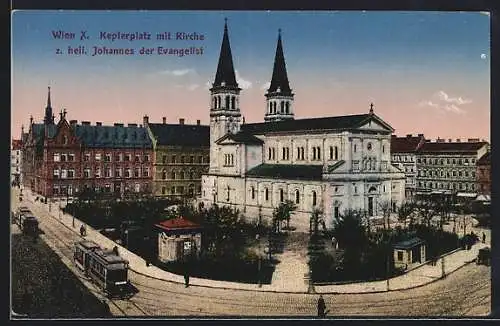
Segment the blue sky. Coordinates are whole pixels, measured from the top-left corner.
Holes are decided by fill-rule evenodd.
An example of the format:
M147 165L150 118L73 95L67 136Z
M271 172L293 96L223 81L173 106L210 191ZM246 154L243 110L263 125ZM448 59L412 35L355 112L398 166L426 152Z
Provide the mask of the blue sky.
M347 11L325 12L297 11L283 12L249 11L245 12L193 11L14 11L12 24L13 86L13 129L17 130L29 120L29 114L41 119L46 95L46 88L49 83L53 86L53 103L66 106L73 117L79 120L97 120L89 111L116 110L126 119L137 121L146 113L158 120L167 115L173 121L180 117L208 122L206 82L213 80L220 48L224 18L228 18L230 40L235 66L244 89L241 96L242 110L248 121L262 121L264 108L264 87L271 77L278 28L282 29L283 43L291 87L296 94L296 116L323 116L365 112L372 100L381 116L400 133L423 132L436 137L460 137L453 129L463 129L472 118L482 127L470 134L462 136L489 138L489 104L490 48L489 16L478 12L403 12ZM68 45L127 47L155 46L204 46L204 55L187 57L159 56L111 56L103 57L55 55L55 48L66 49ZM205 36L205 41L97 41L100 32L150 32L153 36L159 32L196 32ZM457 114L433 100L441 90L450 98L462 98L470 101L463 106L463 114ZM437 110L427 110L437 117L433 125L421 117L422 102L432 102ZM77 33L74 41L52 39L51 31L59 29ZM439 135L440 125L451 121L456 125L445 129L446 134ZM80 30L86 30L91 40L79 41ZM167 73L182 70L189 72L177 77ZM93 94L90 99L75 99L83 94ZM179 103L187 104L188 110L177 110ZM105 115L101 120L113 124L112 118ZM25 98L28 93L34 96L29 101ZM402 119L413 119L411 125Z

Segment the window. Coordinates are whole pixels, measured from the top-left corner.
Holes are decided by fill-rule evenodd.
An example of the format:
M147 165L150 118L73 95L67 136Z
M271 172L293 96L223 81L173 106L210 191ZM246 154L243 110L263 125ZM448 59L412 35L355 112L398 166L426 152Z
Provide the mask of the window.
M312 150L312 154L313 158L311 159L316 160L316 147L313 147Z
M185 157L183 156L181 156L180 161L180 163L184 163L185 161Z
M68 154L68 161L70 162L74 162L75 160L75 155L73 154Z
M301 147L301 160L304 160L304 154L305 150L304 152L304 147Z
M403 261L403 251L397 251L397 260L399 261Z
M111 153L110 155L109 153L105 155L105 162L111 162Z
M66 135L64 135L63 138L63 144L67 145L66 144L68 143L68 139Z
M176 193L175 190L176 190L175 187L172 186L171 189L171 194L175 194Z
M383 145L382 148L382 153L385 153L385 145Z
M140 155L135 155L135 162L138 163L140 162Z
M125 178L131 178L131 170L130 168L126 168L125 171Z
M196 177L194 177L194 172L190 172L189 175L189 179L192 180Z
M177 163L176 160L176 155L172 155L171 159L171 163Z
M61 162L66 162L67 160L67 154L60 154Z
M457 175L457 172L455 171L452 172L454 177L458 176Z
M96 153L95 156L95 161L100 161L101 159L101 153Z
M96 178L100 178L101 176L101 174L100 167L96 167L95 172L95 176Z
M126 154L125 156L125 160L126 162L130 162L131 160L131 154Z
M459 177L462 177L462 171L459 171L458 174Z
M147 153L145 156L144 154L144 162L149 162L150 161L150 157Z
M463 164L462 163L462 159L459 159L458 162L459 165Z
M339 218L340 217L339 208L340 207L336 206L334 208L334 216L335 218Z
M134 177L138 178L139 176L140 178L140 168L135 168L134 171Z
M313 191L312 194L312 206L316 206L317 202L317 196L315 191Z
M269 192L268 188L265 188L265 200L268 201L269 199Z
M284 193L283 189L281 189L279 190L280 202L283 202L284 200Z
M166 180L167 176L167 173L165 169L163 169L162 172L162 179L165 180Z
M452 164L456 164L456 159L452 159Z
M468 177L469 175L468 171L465 171L464 174L465 177Z
M194 160L194 156L190 156L190 163L193 164L195 159Z
M91 172L90 168L86 167L83 172L84 172L84 178L90 178L91 176Z
M320 147L317 147L317 159L320 160L321 160L321 151Z
M338 148L336 145L334 148L334 159L337 160L338 160Z
M370 151L372 150L372 144L370 141L367 145L367 150Z
M120 154L116 154L115 157L115 161L120 162L124 161L123 160L123 156L120 152Z
M198 163L201 164L203 163L203 157L202 156L198 156Z
M143 171L143 177L149 177L149 168L144 168Z
M161 189L162 195L164 195L166 194L166 187L162 187L162 191Z
M184 179L184 175L185 173L184 172L180 172L179 175L179 176L181 180Z
M166 164L167 157L168 156L164 155L162 157L162 163L165 164Z
M89 162L90 160L90 154L89 153L85 153L84 156L84 160L85 162Z
M176 174L177 173L173 172L171 174L171 179L175 179L174 180L176 179Z
M353 152L356 152L357 150L357 146L355 143L354 146Z
M295 203L298 204L300 203L300 194L298 190L296 190L295 193Z
M271 160L272 158L272 149L270 148L268 148L268 160Z
M332 160L333 160L333 148L331 145L329 148L329 159Z
M112 177L111 173L111 169L110 167L106 167L105 170L105 177L108 178Z
M55 179L59 179L60 175L60 173L59 169L54 169L53 172L53 178Z
M115 177L120 178L122 177L122 169L120 168L116 168L115 173Z

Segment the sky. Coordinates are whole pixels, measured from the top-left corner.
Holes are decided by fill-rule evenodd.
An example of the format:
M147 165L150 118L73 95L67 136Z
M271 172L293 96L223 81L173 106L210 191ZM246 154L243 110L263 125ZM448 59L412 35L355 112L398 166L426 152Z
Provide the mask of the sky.
M44 11L13 11L12 16L12 93L11 122L12 138L19 138L22 124L27 129L31 114L36 122L42 122L47 99L47 87L51 86L51 101L57 123L62 108L66 108L68 120L114 123L141 123L146 113L150 122L161 122L165 116L168 123L177 123L181 117L188 123L209 123L210 86L215 76L223 31L224 17L228 19L229 36L237 78L241 88L240 107L246 122L263 122L266 104L264 95L270 82L279 28L281 32L290 86L295 94L294 105L295 119L368 113L372 101L375 113L392 126L398 135L423 133L428 139L443 138L473 138L490 139L490 16L483 12L288 11ZM203 49L203 53L183 56L158 54L158 47ZM92 55L95 47L134 49L134 55ZM175 40L177 32L195 33L204 40ZM107 33L133 33L137 39L110 40ZM68 47L75 48L85 47L86 54L68 54ZM74 39L61 39L54 36L60 31L74 34ZM172 40L157 40L156 34L170 31ZM152 49L153 54L139 54L142 47ZM150 39L138 39L139 35L150 34Z

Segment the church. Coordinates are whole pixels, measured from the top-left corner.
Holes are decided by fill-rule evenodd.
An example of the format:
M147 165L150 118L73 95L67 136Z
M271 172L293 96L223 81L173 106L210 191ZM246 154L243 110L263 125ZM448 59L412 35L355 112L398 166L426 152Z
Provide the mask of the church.
M202 176L202 201L205 207L215 204L237 208L248 219L270 219L274 209L287 199L293 201L297 208L291 218L290 225L300 230L308 230L312 211L318 208L322 211L327 227L331 227L333 219L349 209L361 209L371 217L382 216L382 207L389 205L394 210L403 202L405 191L405 174L391 164L391 137L394 129L374 113L372 103L368 113L352 115L301 119L295 119L294 95L288 79L281 36L279 32L270 86L265 95L266 103L264 123L244 123L239 102L240 91L235 75L226 20L215 79L210 90L210 161L208 173Z

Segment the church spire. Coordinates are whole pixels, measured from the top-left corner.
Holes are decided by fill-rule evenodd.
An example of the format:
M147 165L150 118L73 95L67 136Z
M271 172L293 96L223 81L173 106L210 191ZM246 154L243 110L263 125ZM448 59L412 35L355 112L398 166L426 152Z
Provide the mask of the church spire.
M284 57L283 50L281 35L281 29L279 29L279 32L277 44L273 70L272 77L268 93L273 93L275 92L288 96L292 95L288 80L286 66Z
M225 20L224 31L220 54L214 83L213 84L213 88L224 87L232 89L238 89L238 84L236 80L231 51L229 40L227 24L227 17Z
M44 122L46 124L54 124L54 121L52 112L50 92L50 87L49 85L48 90L47 105L45 109L45 113Z
M267 121L277 121L294 119L294 114L292 106L293 102L294 94L293 94L289 84L284 56L281 35L281 29L279 29L278 39L275 56L272 76L270 86L265 94L267 105L264 120Z

